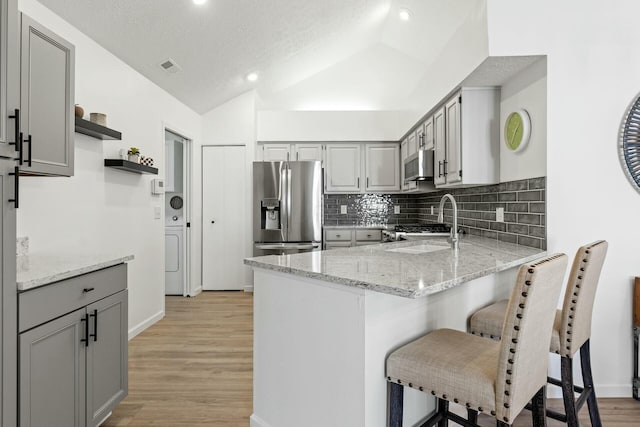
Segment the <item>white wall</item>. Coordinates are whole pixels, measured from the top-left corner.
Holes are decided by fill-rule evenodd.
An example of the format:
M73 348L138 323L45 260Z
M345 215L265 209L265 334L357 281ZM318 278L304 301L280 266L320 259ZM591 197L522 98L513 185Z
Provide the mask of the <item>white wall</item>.
M257 112L257 139L262 142L269 141L397 141L409 128L413 124L409 121L414 115L405 111L277 111L267 110Z
M252 163L255 159L256 123L256 97L254 91L250 91L235 98L203 115L203 145L245 145L247 182L245 197L245 217L243 221L245 225L245 251L247 257L252 256L253 247L252 205L253 196ZM200 146L197 150L198 160L196 161L198 169L194 179L194 187L198 190L193 194L202 194L202 187L200 168L202 150ZM252 269L245 267L245 286L252 289L253 283ZM200 203L197 209L201 215L202 209ZM195 232L194 235L202 236L202 232ZM198 223L198 227L202 227L202 219ZM202 248L200 239L198 243L198 248Z
M153 157L161 175L164 173L164 141L163 122L169 123L176 130L197 141L201 138L201 117L34 0L20 0L20 9L39 22L74 44L76 48L76 102L84 106L86 112L99 111L107 114L109 126L123 132L123 141L102 141L75 133L75 175L70 178L32 177L21 179L21 206L18 212L18 236L29 236L32 252L60 251L81 252L112 252L135 255L135 259L129 265L129 313L130 331L136 333L149 322L160 318L164 311L164 198L151 195L150 181L154 176L132 174L103 167L103 158L116 158L120 149L134 145L140 148L143 155ZM154 220L154 210L159 207L163 218Z
M610 246L594 308L591 345L594 374L598 396L630 396L632 372L632 278L640 273L638 258L640 251L637 226L640 209L640 195L627 180L621 168L618 153L618 134L625 111L640 91L640 56L636 54L640 30L635 17L640 14L640 2L629 0L613 2L556 1L518 2L507 0L489 0L488 14L490 49L492 55L548 54L548 68L547 219L549 250L573 253L579 245L598 239L608 239Z
M503 85L501 91L500 177L501 182L511 181L542 176L546 176L547 114L547 100L546 59L541 59L514 77ZM528 145L523 151L515 153L507 148L504 142L504 128L507 117L513 112L524 108L529 114L531 121L531 137Z

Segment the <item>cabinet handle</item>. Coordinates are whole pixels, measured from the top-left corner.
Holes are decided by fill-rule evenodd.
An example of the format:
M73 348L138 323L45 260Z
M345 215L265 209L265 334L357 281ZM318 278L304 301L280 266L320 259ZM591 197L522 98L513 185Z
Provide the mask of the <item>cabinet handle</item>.
M360 189L360 179L358 176L357 181L357 188Z
M337 239L338 238L342 236L340 234L336 234Z
M83 289L83 293L88 293L93 291L94 290L96 289L93 287L89 288L85 288Z
M94 321L94 333L89 335L89 337L93 337L93 341L96 342L97 340L98 317L98 311L99 310L95 309L93 314L90 314L89 317L93 317Z
M290 158L290 153L287 152L287 162L289 162Z
M80 320L85 323L84 324L85 333L84 338L81 339L81 342L84 342L87 348L89 345L89 315L85 313L85 316Z
M28 155L27 162L29 167L33 166L32 165L32 135L29 134L26 140L26 141L28 144Z
M15 119L14 126L14 142L9 145L15 145L15 151L21 151L20 147L22 138L20 131L20 109L15 109L13 115L9 115L9 119Z
M444 160L443 162L444 170L444 175L446 176L448 173L447 169L448 169L447 167L448 161Z
M367 177L366 180L366 187L368 190L369 186L369 177Z
M15 194L13 199L9 199L8 201L14 203L15 210L19 208L19 167L15 165L14 172L7 174L14 177L14 192Z
M442 177L442 161L439 161L438 164L438 177Z
M299 154L300 153L296 152L296 161L300 160L299 159Z

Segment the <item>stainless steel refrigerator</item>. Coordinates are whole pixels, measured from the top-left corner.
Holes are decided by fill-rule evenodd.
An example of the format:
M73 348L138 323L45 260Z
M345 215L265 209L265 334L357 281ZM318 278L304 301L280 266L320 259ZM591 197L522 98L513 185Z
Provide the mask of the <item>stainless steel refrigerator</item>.
M297 161L295 162L253 162L253 180L254 196L253 201L254 235L254 256L291 254L322 249L322 172L321 161Z

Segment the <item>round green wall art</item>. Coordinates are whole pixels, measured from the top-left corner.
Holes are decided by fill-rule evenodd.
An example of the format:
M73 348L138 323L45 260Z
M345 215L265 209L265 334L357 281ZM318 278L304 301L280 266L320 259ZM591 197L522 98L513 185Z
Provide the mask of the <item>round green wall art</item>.
M531 124L530 117L527 111L523 109L510 113L506 120L504 131L504 140L508 149L514 152L520 152L526 147L530 139L531 131Z

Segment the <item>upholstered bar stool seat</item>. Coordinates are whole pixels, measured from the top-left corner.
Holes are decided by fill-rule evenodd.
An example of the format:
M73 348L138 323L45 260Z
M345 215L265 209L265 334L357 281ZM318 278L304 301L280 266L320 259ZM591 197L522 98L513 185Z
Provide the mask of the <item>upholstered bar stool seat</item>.
M470 332L475 335L492 339L499 340L501 336L503 319L507 308L508 300L501 300L474 313L470 320ZM551 352L560 354L560 327L562 320L562 311L557 309L552 334L550 349Z
M484 412L495 417L499 426L510 425L527 403L533 400L534 426L544 426L547 361L547 350L555 314L555 309L562 285L567 259L562 253L534 263L521 266L504 315L500 343L460 331L445 329L436 330L401 347L390 354L386 363L387 380L389 384L389 427L402 427L404 386L437 396L438 410L422 427L438 426L445 427L448 419L467 427L477 427L477 412ZM448 409L449 401L467 407L470 419L466 420Z
M445 395L453 401L471 408L495 413L496 400L494 383L497 377L497 364L500 348L499 343L478 337L459 331L448 329L440 329L414 341L393 353L387 361L387 376L397 383L439 396Z
M556 311L549 351L561 355L561 379L548 378L549 383L562 387L565 410L564 414L549 410L546 415L564 422L571 427L579 427L577 413L585 402L588 406L592 427L602 426L599 414L592 377L590 357L590 337L593 305L601 271L606 257L608 246L607 241L597 241L590 244L580 247L576 253L568 279L562 309ZM502 300L480 310L471 316L469 329L472 334L500 341L502 332L502 320L507 311L508 301ZM573 379L573 357L579 350L584 387L575 386ZM580 397L575 401L574 392L580 393Z

